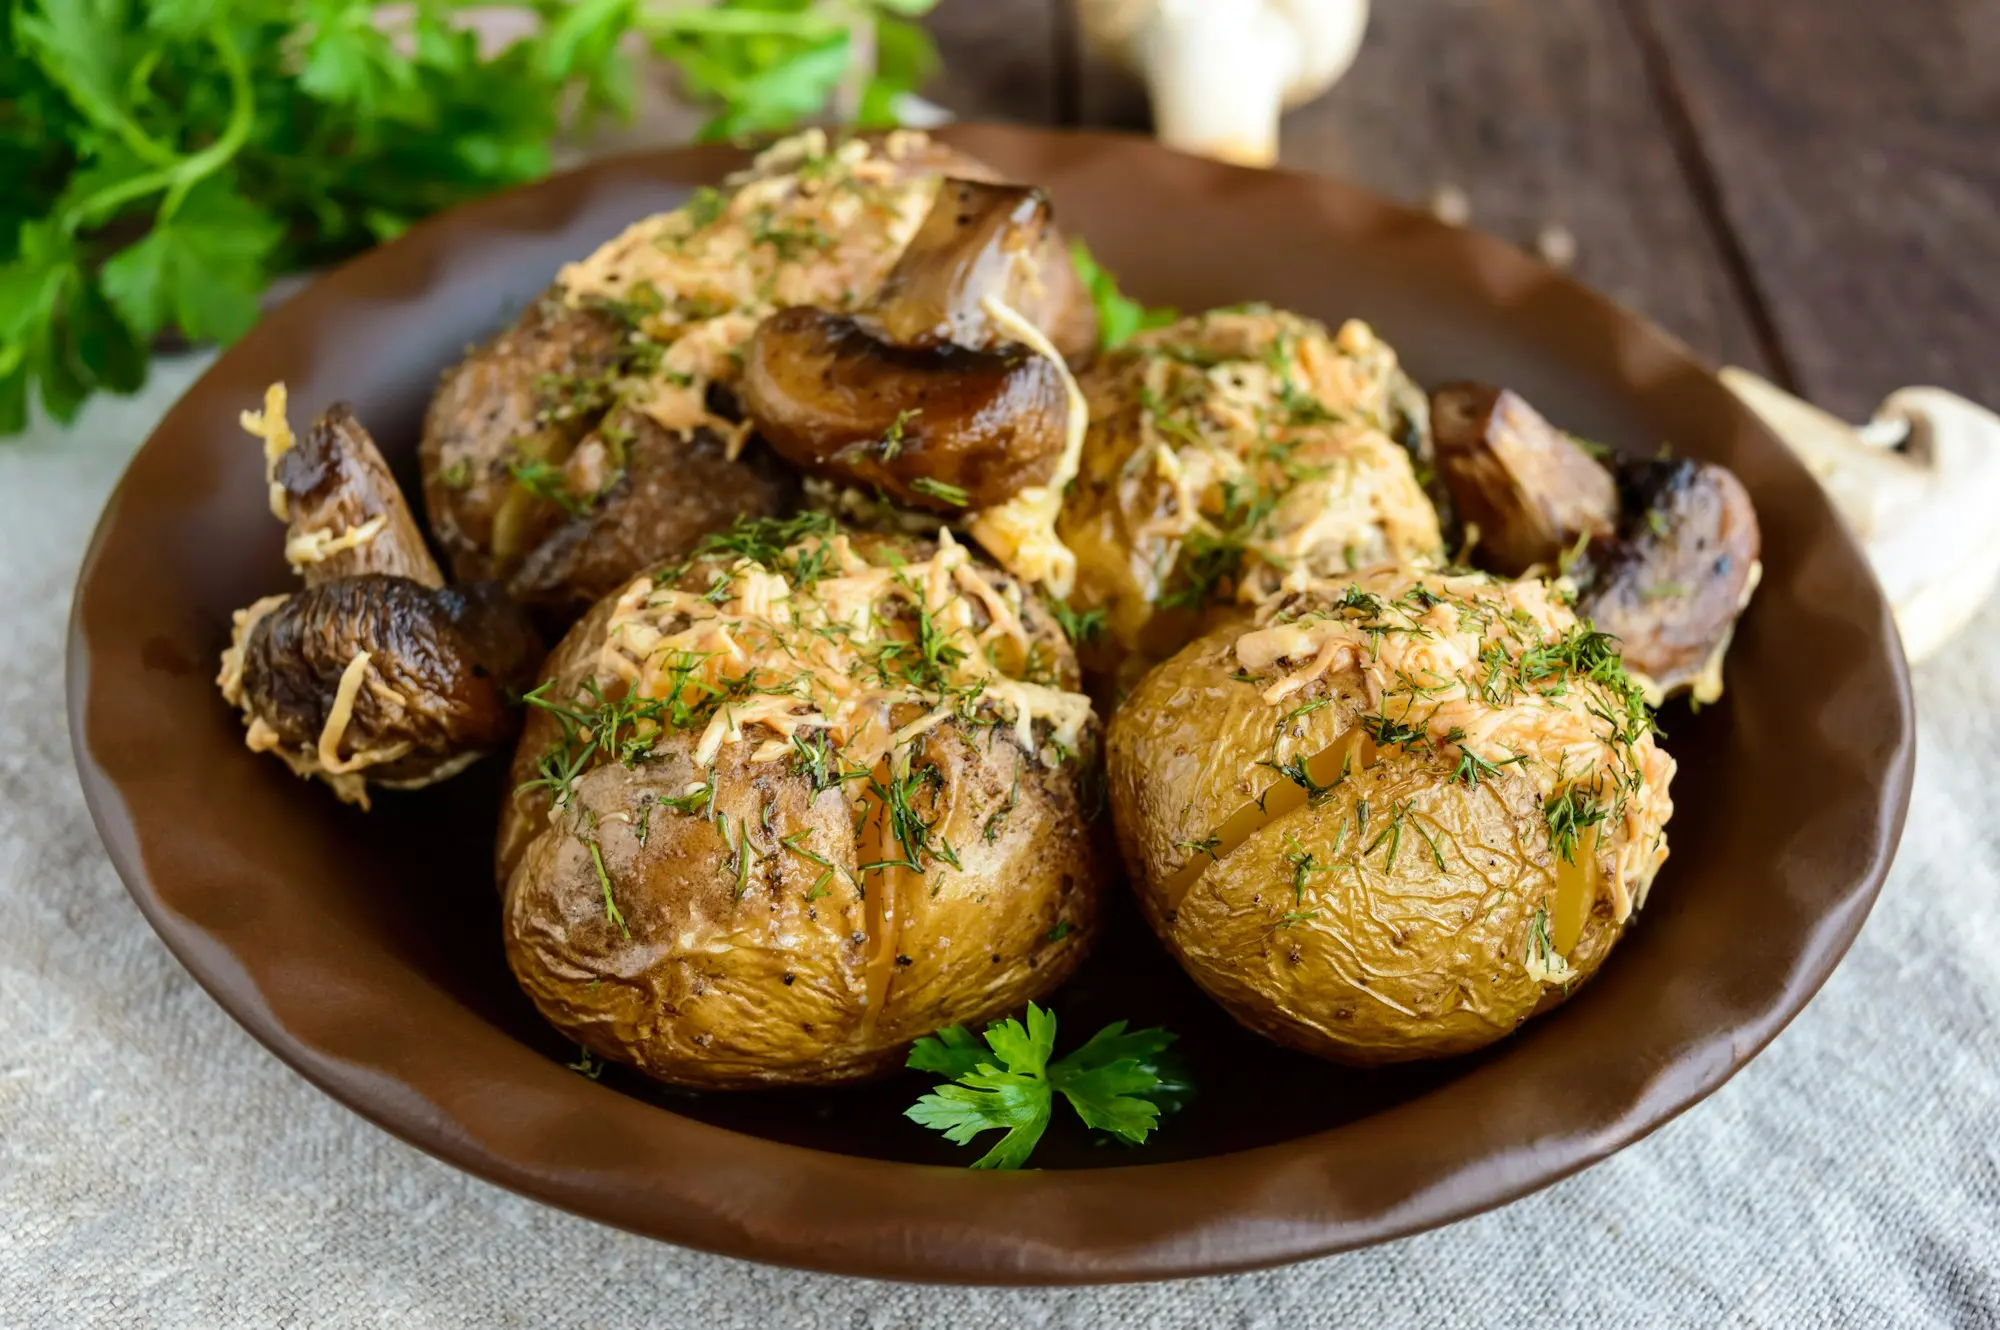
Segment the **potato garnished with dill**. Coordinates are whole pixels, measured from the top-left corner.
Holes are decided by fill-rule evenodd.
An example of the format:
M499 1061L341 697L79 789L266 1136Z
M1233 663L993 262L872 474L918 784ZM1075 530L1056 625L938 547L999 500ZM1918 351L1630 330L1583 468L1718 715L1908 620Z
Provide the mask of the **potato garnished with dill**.
M1195 315L1133 337L1081 376L1091 416L1080 469L1057 528L1078 562L1073 608L1105 611L1110 658L1139 652L1141 664L1167 656L1200 631L1216 607L1252 603L1295 575L1322 576L1437 557L1441 543L1438 521L1411 460L1423 441L1423 400L1403 376L1393 351L1364 324L1350 321L1334 334L1313 320L1256 305Z
M986 1021L1058 985L1078 963L1094 932L1102 870L1088 811L1100 730L1065 636L1039 601L941 530L935 543L844 531L822 515L742 523L706 542L694 557L637 579L581 619L548 663L515 763L516 790L503 815L499 853L508 959L543 1014L593 1052L679 1084L713 1087L837 1082L892 1068L909 1041L947 1024Z
M750 427L735 407L744 347L762 319L789 305L851 311L871 299L922 223L946 173L990 180L991 170L922 134L903 132L836 143L814 129L775 144L720 188L702 187L680 208L639 219L618 236L561 269L551 290L513 325L446 375L427 418L422 457L431 524L461 576L500 577L520 599L580 610L658 560L679 555L736 514L777 515L797 506L792 472L749 440Z
M1154 928L1195 979L1246 1025L1281 1042L1339 1060L1372 1063L1469 1051L1503 1036L1592 975L1637 909L1664 859L1674 760L1656 745L1650 709L1609 638L1580 621L1549 584L1468 574L1388 570L1305 584L1264 602L1252 616L1204 636L1144 678L1113 720L1108 745L1111 795L1120 839Z

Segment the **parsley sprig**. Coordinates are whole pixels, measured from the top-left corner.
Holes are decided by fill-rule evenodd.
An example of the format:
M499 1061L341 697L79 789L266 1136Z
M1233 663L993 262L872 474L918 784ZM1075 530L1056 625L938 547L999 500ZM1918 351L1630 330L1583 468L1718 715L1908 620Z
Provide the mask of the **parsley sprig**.
M1077 1049L1052 1062L1057 1024L1054 1014L1030 1002L1024 1023L1010 1018L988 1025L982 1042L961 1026L950 1026L915 1042L907 1066L951 1077L905 1112L911 1120L940 1131L955 1144L967 1144L984 1131L1001 1130L1006 1134L970 1167L984 1169L1022 1168L1050 1122L1057 1093L1067 1100L1085 1124L1133 1144L1143 1143L1158 1125L1162 1111L1177 1111L1191 1092L1185 1073L1167 1050L1176 1037L1159 1027L1130 1032L1122 1020L1106 1026Z
M96 391L133 392L144 382L152 339L169 330L195 341L233 341L257 321L260 296L278 274L335 262L436 211L546 174L558 134L603 115L629 116L637 96L636 47L677 66L686 95L714 112L699 136L712 139L780 131L825 111L863 126L894 124L895 101L934 71L936 51L915 18L936 0L855 0L838 8L805 0L523 0L484 8L524 11L529 32L498 50L483 49L458 0L381 7L369 0L17 0L0 6L0 323L0 436L24 429L31 395L64 422Z

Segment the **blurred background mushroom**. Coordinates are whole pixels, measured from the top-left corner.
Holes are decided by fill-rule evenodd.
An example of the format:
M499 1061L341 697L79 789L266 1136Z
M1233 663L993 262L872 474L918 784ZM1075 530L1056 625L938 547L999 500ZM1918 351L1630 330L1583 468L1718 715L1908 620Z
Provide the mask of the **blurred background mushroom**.
M1907 657L1914 663L1929 658L1964 627L1993 594L2000 567L2000 415L1938 387L1909 387L1889 394L1866 424L1852 425L1739 367L1722 369L1721 378L1790 447L1826 490L1863 545L1892 605Z
M1136 72L1147 83L1157 135L1170 146L1243 164L1269 166L1277 157L1281 113L1324 94L1355 61L1367 26L1369 0L1076 0L1082 35L1091 48Z

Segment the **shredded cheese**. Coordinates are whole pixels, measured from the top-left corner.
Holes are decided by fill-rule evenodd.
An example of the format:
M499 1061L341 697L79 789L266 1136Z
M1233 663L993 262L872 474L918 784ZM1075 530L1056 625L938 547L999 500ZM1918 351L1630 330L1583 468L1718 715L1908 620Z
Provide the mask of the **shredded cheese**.
M295 438L287 419L287 389L281 381L267 386L264 408L260 411L245 409L238 417L243 430L263 441L269 507L274 517L280 521L289 521L289 506L285 489L275 476L279 461L295 444Z
M1540 580L1501 582L1480 574L1386 570L1311 585L1304 593L1268 601L1232 647L1243 671L1270 679L1261 696L1271 706L1284 705L1321 681L1359 687L1374 708L1412 742L1428 742L1449 758L1468 753L1479 762L1514 769L1536 780L1545 799L1575 788L1608 809L1602 831L1614 847L1610 887L1615 917L1622 923L1639 904L1666 855L1664 829L1673 807L1668 791L1676 765L1645 726L1629 724L1629 707L1610 685L1573 670L1555 651L1583 630L1572 611Z
M1011 337L1052 362L1068 394L1065 445L1053 474L1045 484L1023 488L1003 503L974 515L967 524L971 533L1006 569L1027 581L1040 583L1058 598L1067 598L1074 586L1077 563L1075 556L1055 531L1065 491L1077 473L1089 422L1088 402L1065 361L1041 329L995 295L987 295L980 304L989 317Z
M698 708L719 697L695 744L695 764L711 765L724 745L755 740L751 761L774 761L789 752L792 739L823 731L849 766L871 770L886 758L900 768L923 735L955 715L1009 725L1024 751L1035 752L1034 724L1048 725L1049 760L1077 751L1093 711L1087 697L1026 677L1037 649L1021 619L1018 585L997 581L942 527L934 554L919 561L875 561L857 550L846 533L808 537L770 567L744 558L729 567L703 563L715 581L708 589L690 588L687 577L660 587L649 577L636 580L616 599L599 655L598 676L625 683L629 696ZM810 562L818 573L795 583L781 568L799 569Z
M336 534L325 527L289 534L284 551L287 561L296 571L306 565L322 562L336 554L364 546L373 540L387 525L387 514L377 514L358 525L346 527Z
M364 681L371 657L366 650L357 651L344 670L337 686L334 698L317 743L316 753L322 770L338 774L355 769L339 757L339 745L351 720L355 700Z
M747 437L744 427L709 411L708 387L733 385L741 375L740 351L764 317L790 304L850 311L871 298L928 213L942 176L926 161L930 141L922 134L893 134L878 145L859 138L831 146L823 130L813 129L780 141L759 155L750 171L731 177L722 192L702 191L683 208L641 219L591 254L560 269L558 287L571 307L613 304L628 312L632 340L659 348L659 354L619 386L622 397L668 430L683 434L706 426L724 437L732 457Z
M1394 352L1363 323L1351 320L1335 335L1314 320L1261 306L1213 311L1142 333L1095 364L1083 381L1091 425L1058 532L1079 555L1077 606L1108 610L1109 628L1128 650L1139 647L1155 607L1165 599L1193 607L1227 601L1251 605L1281 589L1287 577L1335 576L1351 569L1435 561L1442 543L1435 515L1404 449L1389 436L1400 372Z

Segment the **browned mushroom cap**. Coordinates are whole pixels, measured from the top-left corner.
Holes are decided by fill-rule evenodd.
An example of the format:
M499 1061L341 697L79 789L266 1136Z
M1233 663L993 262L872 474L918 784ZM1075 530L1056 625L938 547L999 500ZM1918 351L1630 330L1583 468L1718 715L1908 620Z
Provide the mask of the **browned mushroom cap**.
M364 574L315 585L285 597L269 598L240 617L236 638L224 659L223 692L245 714L252 749L274 751L300 774L323 776L342 797L366 804L363 781L395 787L418 786L450 776L476 757L507 743L518 726L519 710L510 704L510 691L530 685L540 658L539 642L519 609L489 583L466 590L427 587L401 576Z
M908 348L946 343L981 351L1012 339L995 325L982 304L989 295L1000 298L1035 326L1048 329L1068 314L1071 303L1091 308L1064 250L1053 257L1045 246L1055 233L1046 196L1038 188L949 177L943 180L924 221L884 279L869 307L858 314L858 320L883 342ZM1049 280L1067 273L1072 283Z
M1620 638L1626 666L1655 685L1661 697L1689 689L1699 703L1713 701L1721 692L1720 664L1738 618L1755 586L1761 546L1758 522L1747 492L1733 474L1721 466L1688 460L1622 462L1617 475L1623 511L1616 537L1594 543L1572 571L1584 590L1576 608L1600 630Z
M887 277L872 307L850 316L801 306L782 310L762 322L744 353L743 405L758 431L781 456L818 475L881 490L902 504L944 512L990 507L1052 476L1065 446L1068 400L1055 363L1010 339L989 314L987 299L997 298L1038 327L1061 325L1072 338L1078 325L1067 311L1082 297L1066 254L1051 248L1047 200L1035 189L947 178L918 233Z
M1457 383L1437 390L1431 397L1430 422L1438 469L1452 498L1459 521L1478 528L1479 562L1497 572L1516 577L1534 565L1551 566L1586 533L1593 538L1611 535L1618 516L1618 497L1611 476L1570 437L1555 429L1524 400L1510 391L1476 383Z
M345 403L337 403L324 412L301 439L276 459L272 478L284 492L288 517L286 555L309 587L364 573L394 574L433 588L443 585L443 577L423 541L406 501L373 440Z

